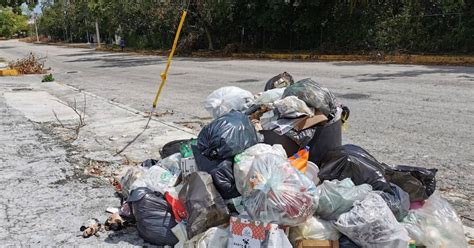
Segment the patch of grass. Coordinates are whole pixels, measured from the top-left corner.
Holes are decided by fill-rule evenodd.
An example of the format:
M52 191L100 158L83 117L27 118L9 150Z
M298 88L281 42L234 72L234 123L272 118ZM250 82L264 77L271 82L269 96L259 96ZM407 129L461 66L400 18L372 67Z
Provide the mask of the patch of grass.
M52 74L46 74L48 75L44 75L42 81L43 82L51 82L55 81L55 80Z

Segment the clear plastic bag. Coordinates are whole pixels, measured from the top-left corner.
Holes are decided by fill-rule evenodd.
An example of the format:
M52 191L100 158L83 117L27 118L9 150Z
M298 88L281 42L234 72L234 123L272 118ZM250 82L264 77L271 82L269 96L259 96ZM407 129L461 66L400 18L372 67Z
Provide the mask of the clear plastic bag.
M274 102L274 107L278 110L280 114L280 118L297 118L303 116L310 116L310 117L314 115L314 111L309 108L305 102L299 99L295 96L289 96L284 98L283 98Z
M309 106L318 109L322 112L327 116L333 116L336 112L336 100L333 94L326 88L321 87L318 83L308 78L299 81L294 84L287 87L282 97L295 96L306 103Z
M181 159L182 157L180 153L176 153L163 159L158 162L160 166L166 169L172 173L174 175L178 175L181 173L180 166Z
M256 157L253 162L252 166L244 182L243 193L243 200L245 209L252 219L275 224L294 226L304 222L311 217L314 212L314 205L313 200L315 193L315 186L313 182L291 165L287 159L275 154L264 154Z
M220 88L214 91L209 95L205 101L205 108L215 119L233 110L239 111L244 110L246 102L253 98L253 94L250 92L234 86L229 86Z
M411 238L416 240L416 245L423 245L428 248L451 247L467 247L462 222L450 204L436 193L427 199L423 207L409 212L407 217L403 220L403 224L407 230Z
M238 191L242 194L243 190L243 185L245 180L254 160L255 160L256 156L264 154L274 154L286 159L286 153L284 149L281 145L277 144L272 146L267 144L263 144L259 143L247 149L243 153L239 154L234 157L234 169L233 169L236 186Z
M341 236L340 232L335 228L333 222L324 220L314 217L312 217L306 222L298 226L290 228L289 236L291 241L306 240L338 240Z
M148 188L154 191L159 192L163 194L169 190L176 185L178 179L179 173L178 175L174 175L169 171L159 166L152 166L151 168L147 169L141 177L136 180L131 187L132 190L142 187Z
M397 248L407 248L410 239L407 232L402 224L398 223L396 219L382 198L377 194L372 192L366 195L364 200L355 202L353 208L348 212L341 215L335 223L337 229L357 244L363 247L372 248L386 247Z
M363 200L365 197L372 189L371 185L365 184L355 186L351 179L347 178L341 181L337 180L325 181L317 187L317 192L315 200L318 202L315 214L326 220L335 220L342 214L348 211L352 208L354 202L358 200Z
M374 191L377 193L383 198L394 215L397 219L399 221L403 220L403 219L408 213L410 206L410 201L409 194L402 189L396 185L391 183L391 185L393 193L389 193L381 191Z

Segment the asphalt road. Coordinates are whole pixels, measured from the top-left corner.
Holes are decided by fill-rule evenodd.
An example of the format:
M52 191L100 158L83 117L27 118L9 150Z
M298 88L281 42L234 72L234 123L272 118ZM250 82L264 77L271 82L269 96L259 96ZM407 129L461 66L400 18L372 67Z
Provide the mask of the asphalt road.
M237 86L256 93L262 90L267 79L283 71L291 73L296 80L310 77L332 90L341 102L349 106L351 110L348 132L344 133L344 140L362 146L381 161L394 164L405 164L438 168L438 188L463 216L473 219L473 199L474 137L474 67L403 65L385 65L354 63L283 62L279 61L184 58L175 58L168 77L169 81L159 104L160 112L169 109L176 113L162 118L177 122L206 120L209 116L201 103L209 93L222 86ZM51 67L54 77L59 81L121 103L141 111L149 110L160 79L159 74L164 69L166 58L158 56L135 56L119 53L105 53L92 50L28 44L15 41L0 41L0 56L8 60L20 58L31 52L46 58L46 66ZM470 226L474 224L465 219L464 223Z

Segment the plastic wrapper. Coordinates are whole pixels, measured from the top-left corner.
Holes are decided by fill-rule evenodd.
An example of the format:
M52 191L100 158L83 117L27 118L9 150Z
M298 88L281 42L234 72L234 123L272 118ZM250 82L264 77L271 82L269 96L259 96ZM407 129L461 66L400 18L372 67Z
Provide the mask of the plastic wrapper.
M288 160L278 155L270 154L258 155L254 160L251 168L244 182L243 193L242 195L245 209L252 219L270 223L293 226L300 224L310 218L314 212L314 205L313 200L315 193L315 187L314 183L291 165Z
M436 181L435 177L438 169L429 169L418 167L409 166L401 165L396 166L392 167L387 166L386 172L386 177L388 181L397 185L409 194L410 198L410 201L419 201L423 200L428 199L429 196L433 194L436 188Z
M242 153L235 156L234 161L234 174L236 185L237 190L241 193L243 192L243 186L249 171L255 159L258 155L269 154L273 154L279 156L284 159L286 158L286 153L282 146L277 144L272 146L267 144L257 144L247 149Z
M366 197L364 200L355 202L353 208L348 212L341 215L335 223L336 228L350 239L360 246L371 248L387 247L396 248L406 248L410 239L407 232L402 224L398 223L396 219L382 198L378 194L371 192Z
M314 126L300 131L299 132L293 129L292 129L285 133L285 136L289 137L292 140L301 147L305 147L306 146L310 143L314 136L318 127Z
M285 88L275 88L277 89L272 89L261 93L261 95L256 98L255 103L258 104L269 104L273 103L281 98L284 92Z
M333 149L324 154L319 164L320 166L319 178L322 180L328 180L350 178L357 185L366 183L371 185L374 190L384 191L389 193L393 193L390 185L385 178L385 167L381 164L371 155L366 151L360 147L355 145L343 145L343 146Z
M186 229L189 240L197 234L204 232L208 229L229 222L229 211L223 199L213 185L212 177L207 172L194 172L189 176L188 181L183 187L179 194L180 201L184 203L188 219Z
M428 248L451 247L467 247L462 222L450 204L436 193L428 198L423 206L423 207L415 210L411 210L403 222L411 238L416 240L416 245L423 245Z
M232 161L224 161L218 165L215 169L210 172L215 186L218 191L223 198L224 199L230 199L241 196L236 187L235 180L233 172L233 165Z
M290 96L295 96L306 103L309 107L313 107L320 110L322 112L327 116L334 116L336 109L336 100L333 94L326 88L321 87L318 83L308 78L299 81L292 85L287 87L282 97L283 98Z
M339 240L341 235L339 231L335 228L333 222L324 220L314 217L312 217L306 222L295 227L290 228L289 236L291 241L306 240Z
M315 199L318 202L315 214L326 220L335 220L342 214L348 211L352 208L354 202L358 200L363 200L368 193L372 191L372 187L370 185L366 184L355 186L353 182L348 178L341 181L337 180L329 181L325 181L317 187L317 193Z
M283 88L288 86L294 84L294 82L293 78L289 73L285 72L275 76L268 80L265 86L264 90L266 91L277 88Z
M138 232L140 236L146 241L156 245L168 245L172 246L179 242L178 241L171 229L177 225L173 217L171 209L161 193L152 191L152 190L145 188L138 188L132 192L127 202L132 205L132 211L135 218Z
M119 181L119 185L117 189L123 196L124 198L128 197L132 188L133 183L139 178L142 177L146 169L140 166L135 166L129 168L122 177L120 177Z
M283 98L274 102L274 107L278 110L280 118L297 118L303 116L310 116L310 117L314 115L314 111L309 108L304 101L303 101L299 99L295 96L289 96L284 98Z
M163 194L176 185L179 175L174 175L169 171L159 166L153 166L145 171L143 175L135 181L131 187L132 190L137 188L144 187L148 188L154 191L157 191Z
M247 148L257 144L257 135L254 127L247 116L237 111L233 111L216 119L204 127L199 133L197 147L202 155L206 156L211 159L224 159L232 157L237 154L242 152Z
M253 94L250 92L234 86L229 86L220 88L214 91L209 95L205 101L205 108L215 119L233 110L239 111L244 110L246 102L250 99L253 99Z
M272 122L272 123L275 127L275 129L273 131L279 135L283 135L295 127L301 120L299 119L279 119L277 120Z
M389 193L380 191L376 191L385 201L398 221L401 221L408 213L410 206L410 199L408 194L395 184L391 184L392 189L393 193Z

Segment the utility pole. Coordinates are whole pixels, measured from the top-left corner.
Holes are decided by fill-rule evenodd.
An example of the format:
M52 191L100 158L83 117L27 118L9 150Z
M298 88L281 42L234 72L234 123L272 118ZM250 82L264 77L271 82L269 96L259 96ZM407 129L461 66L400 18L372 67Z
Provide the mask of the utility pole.
M100 48L101 46L100 41L100 37L99 26L98 21L96 18L95 25L96 29L97 41L97 47Z

